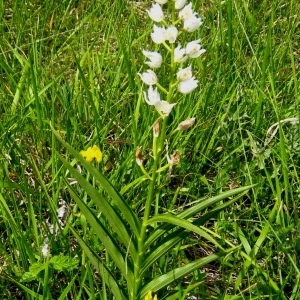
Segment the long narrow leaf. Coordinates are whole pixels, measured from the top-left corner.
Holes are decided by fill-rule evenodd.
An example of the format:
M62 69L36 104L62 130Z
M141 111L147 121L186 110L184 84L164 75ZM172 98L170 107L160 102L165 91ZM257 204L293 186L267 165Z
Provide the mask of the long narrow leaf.
M187 230L195 233L206 239L222 250L224 250L220 244L202 229L194 225L190 222L173 215L167 214L163 215L157 215L152 218L148 220L148 225L159 222L168 223L173 225L178 226Z
M72 279L59 297L58 300L63 300L67 299L67 295L73 286L75 281L77 277L77 275L72 278L74 279Z
M208 207L218 202L227 198L235 195L240 193L242 194L238 196L235 201L237 200L244 195L251 188L255 186L256 185L251 185L249 186L243 187L228 191L216 196L206 200L202 201L198 204L186 210L179 214L178 215L179 218L183 219L187 219L194 216ZM171 230L172 229L172 225L166 224L162 224L164 225L159 226L155 231L148 239L146 243L146 247L148 247L163 234L167 231Z
M132 266L129 261L125 262L125 256L117 243L109 232L105 227L86 204L72 189L69 184L68 188L74 200L75 200L81 211L105 247L108 253L116 265L127 280L129 286L132 286L133 282Z
M188 232L184 229L180 228L170 233L166 231L162 233L167 235L155 245L151 250L145 260L143 264L143 269L142 267L141 273L145 272L151 265L161 257L167 253L176 245L188 236ZM229 201L208 212L194 221L193 224L197 226L200 226L215 216L220 212L224 210L228 206L229 206L235 202L239 197L237 197ZM169 227L174 225L164 224Z
M187 264L183 266L170 271L167 273L158 277L154 278L150 283L143 287L140 293L140 297L142 300L146 296L149 291L156 292L163 288L168 286L168 285L176 280L181 278L186 275L189 274L195 270L200 268L205 265L209 263L217 260L221 257L235 250L237 248L233 248L231 249L217 254L213 254L203 258L201 258L191 263Z
M83 158L80 154L61 138L59 134L51 127L53 132L57 138L70 152L94 177L101 185L111 198L122 213L124 217L134 232L135 236L138 236L140 231L141 225L140 221L134 213L127 203L119 194L107 179L94 167Z
M43 300L43 296L31 290L22 284L15 280L11 277L9 275L5 275L5 279L7 279L18 286L29 295L33 297L33 299Z
M125 300L127 299L124 295L121 288L109 270L106 266L92 250L77 233L70 225L70 228L72 232L76 238L81 247L84 251L91 262L101 275L107 286L111 292L114 296L116 300Z
M123 221L121 217L116 211L110 204L103 195L96 190L85 178L62 157L59 154L58 156L66 167L88 195L93 199L98 208L102 211L103 214L110 224L113 230L116 232L121 243L123 243L125 247L129 247L130 254L134 257L136 256L136 252L134 240L129 234L127 230L127 224Z

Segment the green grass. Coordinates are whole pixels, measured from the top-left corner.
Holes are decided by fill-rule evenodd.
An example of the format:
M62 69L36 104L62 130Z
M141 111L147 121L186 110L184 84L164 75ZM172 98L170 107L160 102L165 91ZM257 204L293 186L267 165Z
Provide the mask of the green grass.
M84 201L89 201L89 196L76 184L59 159L60 154L75 167L81 167L57 139L50 125L78 152L90 145L97 144L105 154L99 169L125 198L138 216L142 217L148 186L147 182L129 185L143 175L135 162L136 147L142 145L144 154L151 158L152 140L152 125L156 118L154 110L143 101L141 82L136 74L145 68L142 49L154 49L149 36L152 26L145 11L152 1L112 0L109 6L106 0L33 1L0 0L0 108L1 112L0 133L0 290L4 299L113 299L68 226L57 230L56 234L50 232L48 224L58 224L57 210L62 198L69 208L68 221L107 265L112 273L118 274L118 270L73 200L67 187L68 181ZM196 9L205 22L200 31L203 46L208 52L192 62L200 87L186 97L181 96L167 123L170 154L178 148L181 155L180 165L173 168L172 177L164 178L160 191L161 199L155 203L158 212L181 212L189 208L191 204L234 188L255 184L250 191L207 223L202 229L219 237L224 248L228 240L239 249L197 270L158 293L158 299L167 299L175 289L185 300L187 292L202 299L298 299L300 293L299 256L300 252L299 223L300 182L299 175L300 155L299 122L282 124L272 141L263 149L268 127L286 118L299 118L299 79L300 3L294 0L257 1L253 0L194 1ZM173 267L189 263L218 251L215 245L192 233L148 274L149 280ZM174 130L181 121L194 116L197 124L188 131L182 133ZM46 237L50 244L52 259L44 260L40 254ZM98 188L91 175L91 184Z

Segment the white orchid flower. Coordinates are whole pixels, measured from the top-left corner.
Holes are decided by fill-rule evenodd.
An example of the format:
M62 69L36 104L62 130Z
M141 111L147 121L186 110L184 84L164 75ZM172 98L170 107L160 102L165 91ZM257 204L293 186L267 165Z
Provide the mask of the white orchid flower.
M183 94L187 94L191 92L196 88L198 84L198 80L194 80L196 79L193 77L192 78L182 81L181 80L178 84L178 91Z
M148 93L144 92L143 91L145 100L148 105L154 105L158 102L160 101L160 95L156 88L154 89L151 85L148 90Z
M176 40L178 33L178 31L176 27L175 26L171 26L167 28L165 34L165 40L167 40L171 43L174 43Z
M147 72L141 73L143 74L139 73L138 74L141 78L144 83L148 85L153 85L157 83L157 77L155 73L151 70L149 70L151 69L147 70Z
M166 101L162 100L160 101L155 103L154 105L157 110L161 112L164 116L168 116L170 113L172 109L176 104L177 103L169 103Z
M152 20L156 22L160 22L164 19L164 15L161 6L157 3L153 3L151 9L149 10L147 10L149 16Z
M194 15L194 11L192 9L192 3L190 3L184 7L179 13L179 18L183 20L184 21L193 16Z
M174 50L174 61L175 63L179 63L183 62L188 58L185 55L186 50L184 49L186 48L181 48L181 47L180 43Z
M142 51L145 57L149 59L150 60L145 63L151 68L159 68L161 66L162 62L162 55L157 52L153 52L144 50Z
M187 66L189 67L183 69L179 69L179 71L177 73L177 79L180 81L184 81L189 79L192 78L192 73L191 66Z
M189 18L184 21L184 29L188 32L193 32L199 28L203 23L201 18L198 17L194 14Z
M206 49L201 48L200 41L200 39L197 40L193 41L192 41L187 44L185 50L186 55L190 57L191 58L196 58L198 57L205 52L206 52Z
M154 24L154 28L152 34L151 32L151 37L154 43L159 44L163 43L163 41L164 43L166 39L165 37L166 33L166 29L163 27L159 27L155 25Z

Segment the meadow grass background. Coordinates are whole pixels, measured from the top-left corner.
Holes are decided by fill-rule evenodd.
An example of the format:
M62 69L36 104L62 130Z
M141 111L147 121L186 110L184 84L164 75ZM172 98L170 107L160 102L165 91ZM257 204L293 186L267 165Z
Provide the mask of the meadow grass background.
M135 162L135 147L142 145L146 152L151 150L152 125L156 117L151 107L147 106L142 99L141 82L136 74L145 68L142 49L154 49L150 37L152 26L145 10L151 6L151 1L108 0L41 1L1 0L0 5L0 108L1 112L0 133L0 289L3 299L37 299L37 293L46 299L112 299L110 295L101 292L101 281L82 252L74 237L67 228L56 235L51 234L47 224L58 224L57 209L63 199L70 208L69 221L77 226L84 237L97 252L106 254L103 247L95 237L66 189L65 172L56 153L60 153L72 162L72 158L59 144L50 128L50 124L78 151L96 143L103 150L104 158L99 168L125 197L137 213L142 212L144 197L147 193L147 185L129 186L141 173ZM226 0L193 1L195 9L204 20L200 33L206 53L192 62L200 87L189 95L179 98L170 118L169 129L173 132L170 152L179 148L182 162L173 171L171 178L166 178L159 207L162 212L183 210L193 202L241 186L257 184L249 193L207 224L208 229L241 247L252 260L242 277L237 277L247 259L237 251L222 260L209 265L185 278L185 285L199 285L191 294L202 299L299 299L299 264L300 244L298 215L300 190L299 171L300 156L299 121L282 123L272 141L264 148L267 129L280 120L299 117L300 2L294 0ZM214 248L199 237L192 235L162 265L182 264L214 252ZM41 251L45 238L49 240L52 255L64 257L55 267L48 268L35 277L27 273L32 261L43 261ZM179 122L190 117L196 117L196 126L184 133L174 131ZM159 300L167 296L166 292L159 294Z

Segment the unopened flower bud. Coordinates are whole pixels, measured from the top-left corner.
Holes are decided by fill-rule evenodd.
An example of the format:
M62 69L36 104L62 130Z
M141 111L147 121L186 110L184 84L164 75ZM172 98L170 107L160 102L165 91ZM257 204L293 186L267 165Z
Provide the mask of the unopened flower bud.
M186 130L192 126L193 126L195 122L195 118L194 117L189 119L188 119L182 122L178 125L177 130L181 131L185 131Z
M169 157L167 155L167 159L170 166L172 166L177 165L180 161L180 155L178 150L175 150L173 154Z
M158 137L160 133L160 126L159 119L158 119L154 122L153 129L153 135L154 137Z
M137 147L136 152L136 161L139 166L141 166L143 163L144 159L142 155L142 147Z

